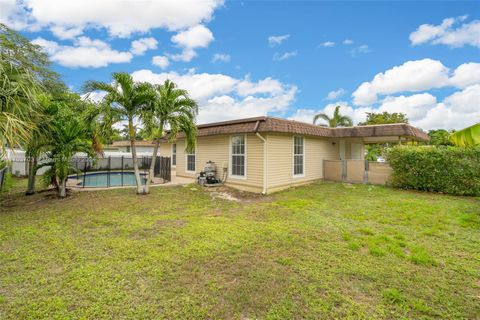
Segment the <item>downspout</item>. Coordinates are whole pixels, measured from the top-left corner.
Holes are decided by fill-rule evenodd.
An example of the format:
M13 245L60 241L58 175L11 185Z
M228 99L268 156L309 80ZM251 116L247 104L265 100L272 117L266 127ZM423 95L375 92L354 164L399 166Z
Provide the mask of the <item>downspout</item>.
M267 170L268 166L267 149L267 140L258 132L258 128L261 121L257 121L255 128L255 133L258 138L262 140L263 144L263 187L262 194L265 195L267 194L267 176L268 178Z

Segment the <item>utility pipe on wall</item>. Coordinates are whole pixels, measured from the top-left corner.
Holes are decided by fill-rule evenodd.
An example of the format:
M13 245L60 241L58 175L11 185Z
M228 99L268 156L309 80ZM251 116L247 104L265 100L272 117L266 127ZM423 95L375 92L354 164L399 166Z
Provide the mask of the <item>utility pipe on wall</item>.
M268 166L267 153L267 141L260 133L256 132L256 136L263 141L263 187L262 194L266 195L267 193L267 176L268 178L267 171Z

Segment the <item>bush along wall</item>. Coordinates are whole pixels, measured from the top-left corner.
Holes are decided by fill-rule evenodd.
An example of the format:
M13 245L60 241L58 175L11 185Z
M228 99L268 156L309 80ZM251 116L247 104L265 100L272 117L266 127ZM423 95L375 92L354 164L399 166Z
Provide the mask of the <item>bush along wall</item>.
M398 146L388 151L388 160L393 170L390 181L393 186L404 188L445 193L459 195L480 196L480 147L465 148L457 147L444 147L422 146L415 147L409 146Z

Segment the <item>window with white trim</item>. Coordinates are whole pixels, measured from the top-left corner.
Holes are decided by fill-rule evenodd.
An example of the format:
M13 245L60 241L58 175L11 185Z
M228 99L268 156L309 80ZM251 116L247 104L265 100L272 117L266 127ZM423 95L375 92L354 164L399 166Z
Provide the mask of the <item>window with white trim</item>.
M190 172L195 172L196 170L196 158L195 149L194 149L190 152L192 153L187 153L187 157L186 162L187 168L186 170Z
M294 176L300 176L304 175L304 139L303 137L295 136L294 139L294 144L293 153L294 162L293 166Z
M245 177L245 166L246 162L245 151L245 138L244 134L239 136L231 136L231 176Z
M172 144L172 166L176 166L176 159L177 155L176 148L176 144L174 144L176 143Z

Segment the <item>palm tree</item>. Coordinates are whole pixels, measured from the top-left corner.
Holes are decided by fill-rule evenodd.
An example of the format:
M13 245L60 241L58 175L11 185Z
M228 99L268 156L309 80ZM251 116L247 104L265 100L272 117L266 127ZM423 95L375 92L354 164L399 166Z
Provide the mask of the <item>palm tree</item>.
M12 147L28 139L29 132L34 126L30 120L34 113L37 105L36 95L38 92L38 85L35 79L26 69L3 60L0 63L0 154L3 154L5 145L6 144Z
M112 123L123 120L127 121L128 135L130 141L133 164L137 188L137 194L143 193L142 182L140 176L136 151L136 143L135 139L136 133L136 127L133 121L140 115L141 111L145 106L153 101L155 96L150 84L144 83L138 83L134 82L132 76L127 73L112 73L113 83L107 83L96 81L88 81L84 86L84 92L101 91L107 93L103 100L110 109L109 114L113 117Z
M316 123L318 119L321 119L326 121L328 125L324 124L319 124L322 126L335 127L348 126L346 127L351 126L353 125L353 121L350 117L341 115L339 111L340 111L340 105L337 105L334 110L333 117L330 118L326 113L320 113L314 116L313 121L314 125Z
M167 79L164 84L155 86L156 97L152 104L145 110L142 116L147 134L155 141L151 164L150 163L149 175L145 187L145 193L149 193L150 184L153 178L156 159L158 151L160 140L165 134L168 127L169 130L168 138L171 142L176 138L179 132L183 132L185 135L187 150L192 150L195 146L197 130L195 123L195 117L198 111L198 107L197 102L190 98L187 91L177 88L175 83Z
M38 167L49 166L48 170L44 174L44 180L47 185L53 184L57 187L59 195L62 198L66 196L66 181L70 172L74 169L71 161L74 155L79 152L85 152L90 156L94 156L91 140L89 140L90 134L88 126L81 120L71 115L70 117L58 117L52 125L50 146L47 154L49 161Z

